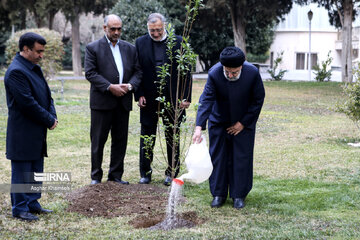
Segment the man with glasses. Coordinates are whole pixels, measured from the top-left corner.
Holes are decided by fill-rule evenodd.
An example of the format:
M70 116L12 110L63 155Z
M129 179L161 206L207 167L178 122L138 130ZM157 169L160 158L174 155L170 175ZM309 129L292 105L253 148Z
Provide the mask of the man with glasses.
M108 175L108 181L113 181L122 184L129 184L129 182L123 180L122 177L124 170L124 159L127 145L129 113L132 109L132 94L138 87L140 83L142 75L138 60L137 52L134 46L127 42L120 40L122 26L122 22L119 16L115 15L109 15L105 17L103 27L105 34L103 38L87 45L85 55L85 74L87 79L91 84L90 94L91 124L90 134L91 140L91 184L95 184L100 183L103 175L103 171L101 167L103 158L103 149L108 137L109 132L111 131L111 148L110 165Z
M233 198L233 207L239 209L245 206L245 198L252 188L253 174L253 154L256 124L264 101L265 93L261 77L257 68L245 60L245 56L242 50L236 47L227 47L220 53L220 62L213 66L208 73L208 78L202 94L199 101L200 105L198 109L197 115L195 132L193 136L193 143L201 143L201 130L206 130L206 123L208 120L208 128L210 143L210 153L213 166L213 171L209 180L211 193L214 197L210 207L220 207L224 204L229 193L231 198Z
M160 96L158 90L160 78L158 76L161 66L170 62L166 52L167 48L167 33L165 29L166 19L161 13L153 13L149 15L147 23L148 34L138 38L135 44L139 57L141 68L143 72L143 78L138 91L134 95L140 109L141 135L140 142L140 184L147 184L151 182L151 176L152 172L151 163L153 159L153 151L158 120L158 111L163 111L162 119L165 126L165 134L167 150L168 166L165 172L165 176L164 185L169 186L172 180L172 176L176 177L179 171L180 162L179 161L179 145L177 143L174 167L172 161L173 135L174 112L165 108L156 100L158 97L163 97L174 106L176 101L181 100L180 107L184 109L189 107L191 100L191 92L192 82L189 73L184 81L179 83L179 88L177 83L178 77L177 64L175 59L173 59L170 76L165 77L166 83L162 96ZM176 50L180 48L182 38L176 35L175 45L172 50L174 57L176 54ZM143 136L149 136L151 139L150 147L145 146ZM179 118L181 120L185 114L185 109ZM176 129L180 127L180 120ZM175 133L179 135L179 130ZM178 99L175 98L178 93Z

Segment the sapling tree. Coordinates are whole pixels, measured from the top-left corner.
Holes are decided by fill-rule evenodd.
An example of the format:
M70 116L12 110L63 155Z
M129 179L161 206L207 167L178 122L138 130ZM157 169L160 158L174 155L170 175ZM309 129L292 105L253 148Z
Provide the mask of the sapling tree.
M181 107L181 103L190 97L191 91L186 91L192 84L191 69L196 63L197 56L194 52L189 43L190 33L194 22L198 14L198 10L201 4L202 0L188 0L186 7L187 12L182 35L182 40L180 48L175 51L173 50L176 44L176 37L174 29L172 25L168 23L167 28L166 53L169 61L160 67L158 75L158 93L159 97L156 99L158 102L158 118L162 118L163 122L158 121L158 131L160 148L164 159L167 159L164 149L170 144L172 144L171 165L171 177L174 178L175 174L179 167L176 163L176 156L181 156L185 149L187 137L192 131L193 127L189 126L195 124L195 121L188 120L183 114L184 108ZM146 154L153 154L151 150L154 143L154 136L147 136L143 136ZM167 142L164 144L160 137L162 132L166 134L172 133L173 138L171 143ZM182 132L183 139L183 148L178 152L178 148L180 144L180 133ZM166 98L164 93L167 89L165 88L169 88L170 98ZM177 71L176 77L176 81L171 80L173 71ZM176 97L172 96L174 87L176 88ZM170 86L175 82L176 86ZM179 159L181 163L182 158ZM175 101L172 99L178 99Z
M267 70L271 77L271 80L278 81L282 80L282 79L284 75L287 71L287 70L278 69L278 68L282 61L283 53L285 52L281 51L283 52L278 53L276 58L275 58L273 67L271 69Z
M313 68L316 76L315 77L316 81L321 82L326 81L324 80L330 81L332 73L330 68L333 58L330 56L331 52L330 50L327 55L327 56L326 60L321 62L321 65L316 64Z

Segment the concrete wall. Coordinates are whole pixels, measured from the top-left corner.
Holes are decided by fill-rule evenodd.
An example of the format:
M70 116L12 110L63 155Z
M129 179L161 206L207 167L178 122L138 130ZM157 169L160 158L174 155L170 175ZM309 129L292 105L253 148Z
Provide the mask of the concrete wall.
M309 32L301 31L277 31L275 37L274 41L270 48L270 52L274 52L274 60L279 52L284 51L282 63L280 67L284 69L292 70L296 70L296 53L303 53L307 54L309 51ZM334 59L331 65L334 66L341 66L340 60L341 60L340 52L335 50L335 43L337 39L337 31L330 32L320 31L318 32L311 32L311 53L316 53L318 56L318 65L322 61L326 60L329 50L331 50L331 55ZM270 64L270 59L268 59L267 64Z

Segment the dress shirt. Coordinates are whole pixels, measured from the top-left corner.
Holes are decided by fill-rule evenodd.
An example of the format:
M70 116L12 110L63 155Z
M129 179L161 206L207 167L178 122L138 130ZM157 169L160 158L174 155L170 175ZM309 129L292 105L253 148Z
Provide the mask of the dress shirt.
M106 35L105 35L108 42L114 58L117 68L117 69L119 73L119 83L121 84L123 80L123 64L121 56L121 52L119 46L119 39L115 46L113 46L112 42L108 39Z

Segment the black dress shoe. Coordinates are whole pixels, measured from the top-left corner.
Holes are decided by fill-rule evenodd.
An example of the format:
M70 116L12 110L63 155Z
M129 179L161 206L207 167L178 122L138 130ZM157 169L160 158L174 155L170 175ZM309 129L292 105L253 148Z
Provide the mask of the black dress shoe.
M237 209L241 209L241 208L245 207L245 203L243 198L233 198L234 204L233 202L233 207Z
M109 181L113 181L116 182L120 184L128 185L130 183L128 181L124 181L120 179L115 178L111 180L107 180Z
M214 208L218 208L220 207L225 203L226 199L225 197L215 196L213 199L212 204L211 202L211 207Z
M13 215L13 217L21 220L28 221L36 221L40 219L36 216L28 212L21 212L17 215Z
M141 177L139 181L139 184L149 184L151 182L151 178L149 177Z
M30 210L30 213L41 214L48 214L53 212L53 210L46 209L42 208L34 210Z
M101 181L97 180L92 180L90 184L92 185L101 183Z
M162 183L166 186L170 186L172 179L170 176L166 176L164 180L164 183Z

